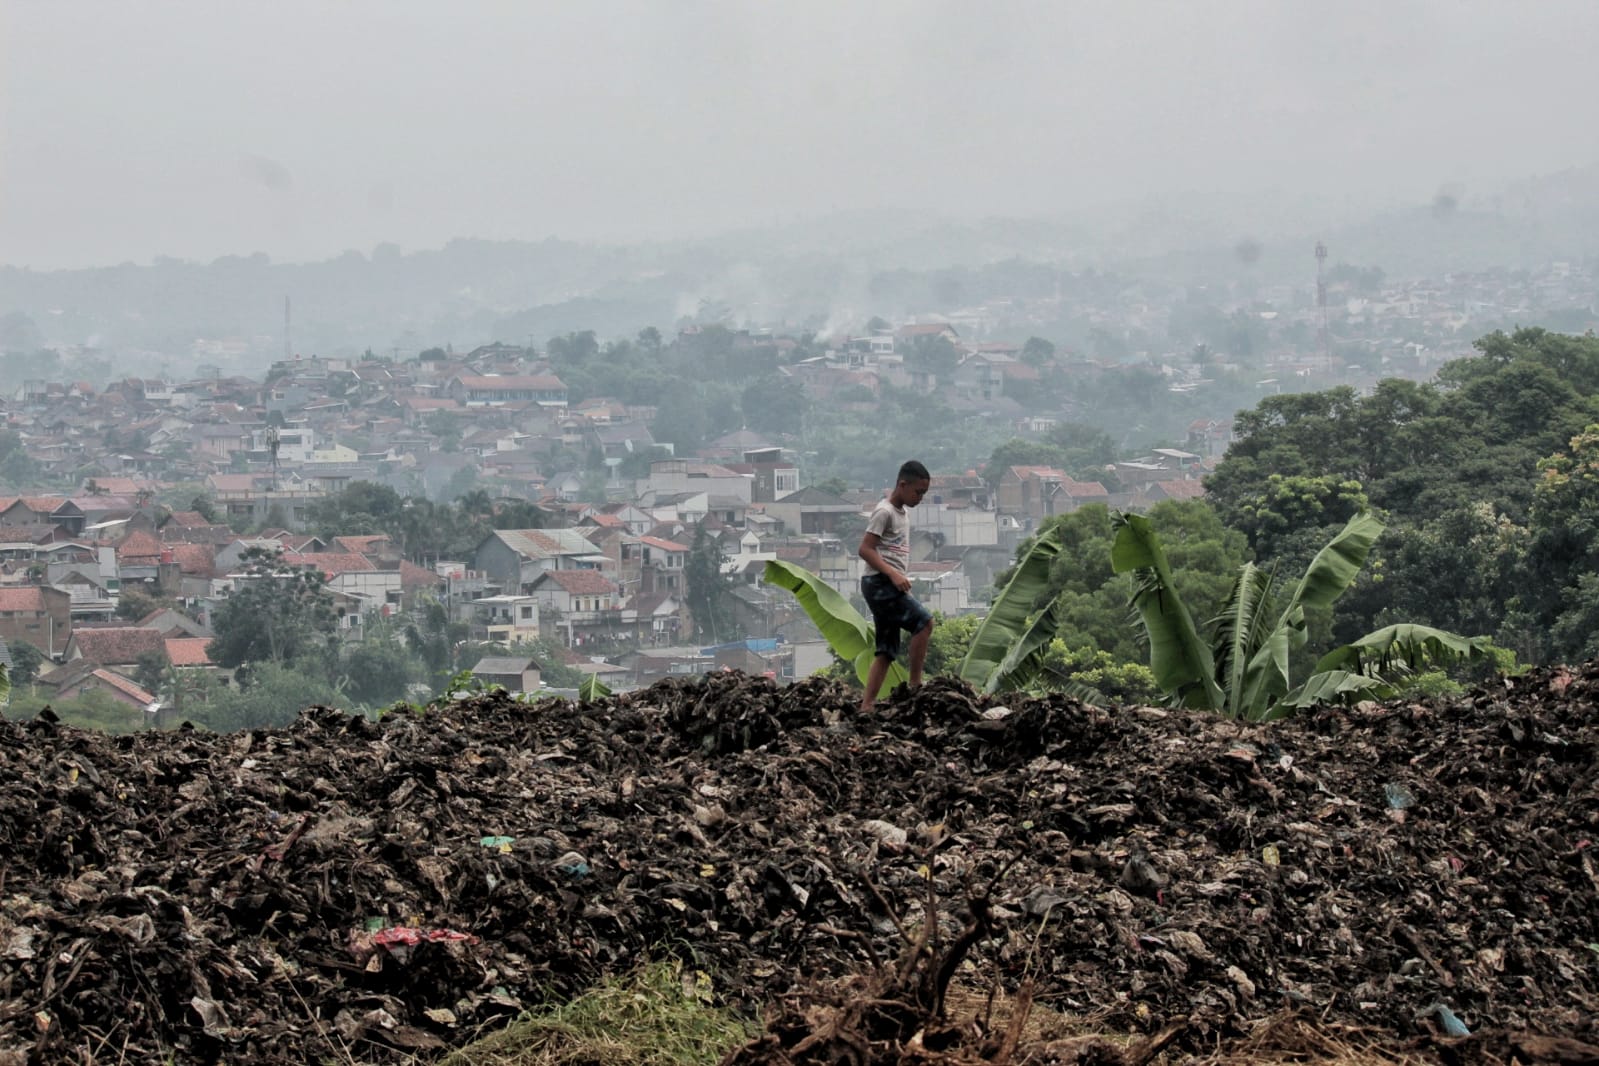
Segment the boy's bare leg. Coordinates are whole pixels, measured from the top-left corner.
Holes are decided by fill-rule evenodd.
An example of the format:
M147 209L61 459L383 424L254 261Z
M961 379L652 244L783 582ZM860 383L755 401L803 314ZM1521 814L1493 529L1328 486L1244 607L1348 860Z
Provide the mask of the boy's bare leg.
M920 687L922 680L923 668L931 636L935 623L931 621L913 636L908 646L908 664L909 670L908 687L914 689Z
M887 655L876 655L870 665L861 708L861 713L871 713L876 698L885 680L892 660Z

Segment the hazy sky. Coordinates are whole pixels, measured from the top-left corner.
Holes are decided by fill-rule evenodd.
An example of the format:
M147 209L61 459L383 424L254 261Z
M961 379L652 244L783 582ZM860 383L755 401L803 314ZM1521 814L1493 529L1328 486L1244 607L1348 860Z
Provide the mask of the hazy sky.
M0 262L43 268L266 252L277 259L317 258L390 240L412 250L458 237L623 239L685 236L851 208L910 207L957 215L1073 214L1107 203L1272 191L1358 202L1425 202L1446 184L1474 188L1599 160L1599 4L1589 0L1479 3L1468 0L1207 0L1002 3L965 0L799 0L789 3L407 0L206 0L199 2L0 0Z

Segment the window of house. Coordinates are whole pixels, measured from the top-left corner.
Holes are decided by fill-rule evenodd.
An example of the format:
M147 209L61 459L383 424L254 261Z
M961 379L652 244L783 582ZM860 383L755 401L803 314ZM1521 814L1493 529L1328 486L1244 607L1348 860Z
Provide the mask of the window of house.
M533 616L533 609L532 605L522 605L520 609L520 617L525 620L530 620Z

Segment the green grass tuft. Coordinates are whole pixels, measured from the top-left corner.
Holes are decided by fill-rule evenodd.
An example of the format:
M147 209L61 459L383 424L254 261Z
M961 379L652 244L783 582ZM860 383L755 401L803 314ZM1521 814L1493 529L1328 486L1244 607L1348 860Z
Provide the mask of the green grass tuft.
M758 1025L712 1003L709 977L673 962L651 964L622 977L609 977L572 1001L525 1014L504 1028L446 1056L440 1066L714 1066L730 1049L759 1035Z

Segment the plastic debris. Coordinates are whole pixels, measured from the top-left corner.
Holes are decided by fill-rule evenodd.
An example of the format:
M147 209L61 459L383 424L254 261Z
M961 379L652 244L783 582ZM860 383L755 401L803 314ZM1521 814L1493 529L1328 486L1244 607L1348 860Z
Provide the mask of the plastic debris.
M1416 801L1414 794L1404 785L1396 782L1391 782L1384 785L1384 793L1387 804L1391 809L1402 810L1412 807Z

